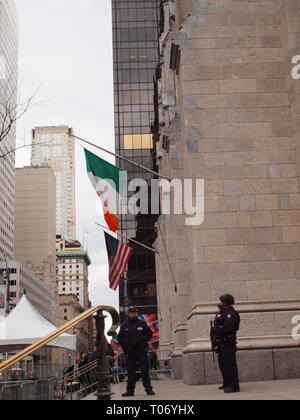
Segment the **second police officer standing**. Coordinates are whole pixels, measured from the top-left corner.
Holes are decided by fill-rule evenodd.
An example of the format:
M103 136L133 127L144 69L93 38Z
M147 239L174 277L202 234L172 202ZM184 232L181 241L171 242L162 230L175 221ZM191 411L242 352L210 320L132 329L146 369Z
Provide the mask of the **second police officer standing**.
M231 393L240 392L238 369L236 357L237 347L237 332L239 331L240 323L240 317L237 311L233 308L234 302L233 296L227 294L220 297L219 311L216 317L212 331L214 343L218 357L220 370L223 378L223 385L219 388L226 393Z
M149 395L155 395L151 383L149 373L149 361L147 352L148 348L148 343L151 339L153 335L151 330L146 323L138 318L138 310L134 307L130 307L128 311L128 321L122 325L118 336L118 342L124 351L128 375L127 392L122 395L124 397L134 396L136 381L137 364L138 364L142 375L143 384L146 392Z

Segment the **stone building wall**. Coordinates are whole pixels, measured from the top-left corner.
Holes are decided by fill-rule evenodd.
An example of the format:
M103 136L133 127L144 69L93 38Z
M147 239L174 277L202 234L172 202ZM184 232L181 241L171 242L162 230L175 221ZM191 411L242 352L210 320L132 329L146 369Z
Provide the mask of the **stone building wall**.
M173 349L176 357L173 362L176 375L189 384L210 383L220 381L212 364L209 338L209 320L213 319L216 303L221 294L230 293L235 296L242 320L239 342L239 360L242 380L270 379L296 376L300 375L299 343L292 338L292 317L300 313L300 197L299 183L300 117L299 102L300 82L291 78L291 58L300 52L300 2L292 0L252 1L219 0L215 1L194 0L190 3L190 14L185 1L175 1L175 23L167 13L173 2L165 2L165 18L172 32L162 35L161 48L163 67L161 86L162 102L160 117L165 124L161 131L161 140L158 146L164 150L160 165L161 172L175 178L205 179L205 220L201 226L185 227L185 216L161 216L160 223L174 271L177 293L170 277L158 261L158 279L162 324L162 345ZM169 68L171 44L180 45L181 57L177 73ZM160 253L165 254L161 237L158 243ZM181 23L182 16L191 14Z

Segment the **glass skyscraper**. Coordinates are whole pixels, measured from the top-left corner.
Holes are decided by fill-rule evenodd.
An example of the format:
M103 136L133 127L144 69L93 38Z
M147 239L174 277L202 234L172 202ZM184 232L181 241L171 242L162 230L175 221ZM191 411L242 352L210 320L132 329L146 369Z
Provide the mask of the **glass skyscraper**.
M152 129L154 121L154 78L159 60L159 42L161 15L161 0L112 0L113 26L114 80L116 153L156 171L155 146L153 142ZM129 244L135 249L129 263L128 282L120 284L120 309L123 313L128 305L137 305L141 314L157 314L155 254L137 245ZM121 230L124 235L152 247L156 237L155 223L159 215L121 215ZM128 171L128 182L135 178L145 179L149 185L153 175L119 159L116 165Z
M18 61L18 14L13 0L0 0L0 112L0 124L2 134L0 140L0 156L6 155L5 159L0 157L0 248L2 252L0 255L0 262L3 253L8 260L13 260L14 246L14 220L15 198L15 152L6 154L16 148L16 123L8 130L10 117L14 116L13 112L9 113L7 109L14 110L17 104Z

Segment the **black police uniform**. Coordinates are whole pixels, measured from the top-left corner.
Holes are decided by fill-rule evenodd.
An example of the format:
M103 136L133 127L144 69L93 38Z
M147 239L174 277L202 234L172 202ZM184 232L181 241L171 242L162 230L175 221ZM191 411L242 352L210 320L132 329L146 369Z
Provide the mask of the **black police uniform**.
M230 389L235 391L239 391L239 379L237 362L236 358L237 346L237 334L240 324L240 317L233 307L221 310L221 314L217 315L214 323L214 327L213 331L217 342L217 349L219 365L223 378L223 386L225 389Z
M133 319L130 319L122 325L118 337L118 341L121 347L123 348L126 360L126 366L128 373L128 377L127 392L130 394L134 394L136 382L136 373L137 363L139 363L144 387L147 393L153 391L152 388L149 373L149 362L147 354L148 344L153 335L151 330L148 326L147 323L137 318Z

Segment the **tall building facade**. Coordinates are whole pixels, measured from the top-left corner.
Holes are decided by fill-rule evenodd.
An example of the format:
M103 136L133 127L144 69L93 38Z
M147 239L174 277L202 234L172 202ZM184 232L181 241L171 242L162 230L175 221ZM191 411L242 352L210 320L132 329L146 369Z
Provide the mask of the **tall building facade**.
M236 299L236 306L241 315L241 327L238 338L240 377L242 381L281 379L300 376L300 355L299 342L292 334L295 318L300 315L300 99L299 80L292 79L292 57L300 52L300 2L277 0L262 2L244 1L166 0L164 4L165 14L164 32L161 38L161 77L157 82L160 99L158 109L160 124L156 127L160 137L157 147L161 149L160 171L173 178L190 179L205 179L205 212L203 225L186 227L184 215L161 216L160 221L164 238L158 237L158 251L163 252L165 243L169 252L177 286L175 290L160 261L157 262L158 298L162 314L161 331L161 347L175 351L173 362L176 376L189 385L215 383L221 380L213 364L209 334L209 321L213 320L219 298L223 293L232 293Z
M25 167L16 169L16 199L15 222L15 248L14 255L16 261L28 261L37 266L42 266L45 258L49 256L55 258L56 248L56 180L53 170L49 167Z
M89 275L88 268L91 263L88 253L81 247L81 243L77 241L70 241L57 237L56 268L56 276L58 288L59 300L59 306L60 326L91 307L91 303L89 299ZM76 327L73 332L78 338L77 348L79 352L88 352L92 345L92 337L90 333L90 320L85 320Z
M131 1L119 0L112 0L113 28L114 78L116 148L117 153L151 169L155 169L155 151L152 133L152 126L154 119L154 108L153 104L154 92L154 77L159 59L158 54L158 42L160 30L160 19L161 9L159 0L135 0ZM131 243L134 251L129 263L128 281L120 284L120 305L121 315L126 310L126 306L132 304L138 307L140 312L146 314L157 313L155 259L155 254ZM137 216L129 214L121 216L121 229L124 235L152 247L156 239L156 233L155 224L157 216L138 214ZM119 159L116 165L128 171L128 182L135 178L145 179L149 184L152 175Z
M88 275L88 268L91 262L87 252L83 250L80 243L76 241L57 240L57 278L59 295L67 295L74 294L78 300L83 309L86 310L90 307L88 288L89 284Z
M25 292L30 301L43 316L50 321L52 320L52 295L50 286L42 281L40 277L34 273L29 265L16 261L9 261L10 281L10 310L14 309ZM0 262L0 275L6 269L6 265L4 262Z
M33 131L31 165L33 166L52 167L56 178L56 231L57 235L61 235L67 239L74 240L76 237L76 210L75 187L75 147L74 140L71 136L73 129L62 125L51 127L36 127Z
M3 124L6 115L5 104L10 106L13 110L17 103L17 77L18 55L18 17L14 1L12 0L1 0L0 3L0 127L4 127L4 131L8 126L7 121ZM14 234L14 217L15 195L15 153L10 153L4 158L0 157L0 248L5 255L7 259L13 260ZM15 149L16 139L16 124L14 123L7 135L0 139L0 156L3 156L8 152Z
M58 296L55 272L56 272L56 180L53 170L49 167L25 167L16 169L16 189L15 220L14 243L14 257L15 261L20 261L27 264L31 269L50 289L52 293L51 305L52 307L53 323L56 323L56 317L58 305Z

